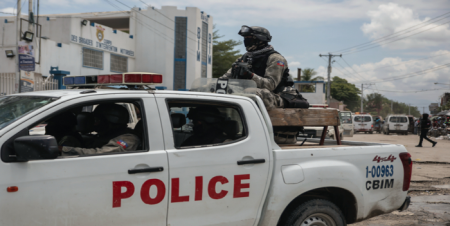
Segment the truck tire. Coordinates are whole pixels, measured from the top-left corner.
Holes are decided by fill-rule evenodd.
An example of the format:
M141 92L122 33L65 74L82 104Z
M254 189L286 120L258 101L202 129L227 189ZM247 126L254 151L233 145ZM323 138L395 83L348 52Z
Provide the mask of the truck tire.
M305 225L330 226L345 226L346 224L345 218L342 213L340 209L334 204L327 200L319 199L315 199L306 202L294 209L284 222L283 226L301 226Z
M373 131L368 132L371 134L373 134Z

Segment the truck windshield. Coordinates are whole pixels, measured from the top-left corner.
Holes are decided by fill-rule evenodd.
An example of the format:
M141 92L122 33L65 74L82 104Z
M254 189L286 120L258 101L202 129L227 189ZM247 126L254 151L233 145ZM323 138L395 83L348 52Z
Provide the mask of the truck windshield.
M39 108L52 102L58 98L52 97L47 97L25 96L5 96L0 98L0 130L19 119L25 115Z
M340 119L342 124L352 124L352 117L350 112L340 112Z

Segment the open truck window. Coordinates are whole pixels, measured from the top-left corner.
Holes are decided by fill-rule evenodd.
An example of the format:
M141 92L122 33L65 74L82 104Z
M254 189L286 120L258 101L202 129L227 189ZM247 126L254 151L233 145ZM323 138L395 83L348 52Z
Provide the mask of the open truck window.
M190 101L170 101L168 103L174 137L175 147L179 148L197 146L226 144L238 140L245 138L247 135L247 130L244 121L242 112L238 106L229 104L210 104L202 102Z

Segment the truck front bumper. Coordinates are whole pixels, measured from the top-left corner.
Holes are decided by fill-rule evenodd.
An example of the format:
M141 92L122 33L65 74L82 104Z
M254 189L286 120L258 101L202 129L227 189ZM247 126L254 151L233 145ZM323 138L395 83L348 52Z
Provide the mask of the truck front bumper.
M407 196L402 206L397 210L402 211L403 211L407 209L409 206L411 202L411 197L409 196Z

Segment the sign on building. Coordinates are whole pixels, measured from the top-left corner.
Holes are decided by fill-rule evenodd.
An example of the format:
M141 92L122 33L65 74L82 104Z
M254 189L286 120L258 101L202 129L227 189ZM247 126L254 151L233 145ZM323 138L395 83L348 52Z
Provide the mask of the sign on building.
M34 54L35 50L33 45L24 41L19 41L18 51L19 55L19 69L22 71L35 71L35 61Z
M21 71L20 74L21 78L20 83L20 92L30 92L34 91L34 87L35 81L34 76L34 72L25 71Z

